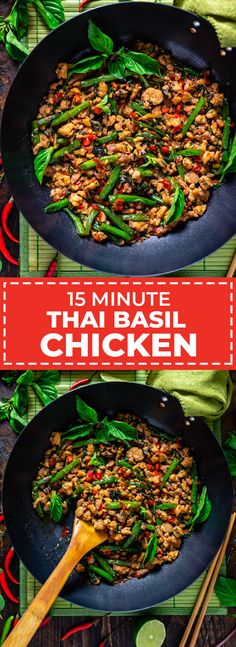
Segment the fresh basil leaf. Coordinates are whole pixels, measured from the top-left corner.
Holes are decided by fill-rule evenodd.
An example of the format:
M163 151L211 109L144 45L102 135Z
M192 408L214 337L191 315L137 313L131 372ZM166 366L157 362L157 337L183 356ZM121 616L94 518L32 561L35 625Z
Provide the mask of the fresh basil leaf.
M97 456L97 454L95 451L94 453L90 461L89 460L89 465L97 466L98 467L102 465L105 465L105 461L101 456Z
M45 385L41 386L35 382L33 382L31 386L32 386L38 397L43 406L46 406L51 402L57 397L57 392L55 388L55 387Z
M226 165L223 169L221 177L221 180L225 178L225 175L236 172L236 133L235 135L231 145L229 153L229 157L228 161Z
M104 443L108 443L109 441L109 433L104 424L101 428L96 431L96 439L100 441L98 442Z
M204 522L209 517L211 510L211 503L208 496L206 486L204 486L197 501L196 506L196 512L194 516L190 521L191 529L195 524L199 524Z
M108 95L105 95L99 104L97 104L97 107L101 108L101 109L104 113L109 114L111 113L110 107L106 104L108 104Z
M85 73L91 70L93 70L100 69L104 63L106 59L106 55L97 55L99 56L94 56L83 59L79 61L69 68L69 79L73 74L78 73Z
M87 424L85 425L81 424L83 425L78 425L73 427L69 429L65 432L63 434L63 439L73 440L80 439L78 438L89 436L93 428L93 424Z
M126 68L135 73L140 74L149 74L159 76L161 76L159 62L156 60L145 54L138 52L129 51L129 52L122 54L122 59Z
M178 185L175 190L175 191L172 203L167 216L165 219L165 224L169 224L175 222L177 222L180 218L183 212L185 204L185 199L184 194L182 190L179 185Z
M58 523L61 519L63 511L62 504L62 500L60 496L55 492L53 492L50 502L50 515L52 519L55 523Z
M5 383L9 385L12 385L17 379L19 375L19 371L15 370L17 371L11 370L13 371L1 371L0 374L0 379Z
M113 421L108 421L103 424L103 428L107 431L109 437L112 439L124 441L128 441L137 438L137 433L135 429L131 427L132 431L127 431L127 428L124 432L122 429L119 425L119 421L114 421L112 420ZM118 426L117 427L117 422L118 422Z
M25 427L27 423L27 420L19 415L17 411L13 408L10 412L10 416L9 421L11 426L15 433L21 433L21 432Z
M109 73L117 77L118 78L124 78L125 74L125 64L123 60L119 58L115 59L117 60L109 61L108 65L108 69Z
M236 478L236 434L230 434L226 441L224 442L223 447L225 455L227 460L231 475Z
M100 30L90 19L89 21L88 34L88 38L91 45L96 51L99 51L109 55L113 52L113 42L111 38Z
M50 385L60 382L60 371L54 370L44 370L46 371L42 371L41 375L34 378L34 381L41 385L46 384L52 384Z
M50 148L40 150L34 159L34 168L36 177L39 183L42 184L44 173L50 161L52 155L54 151L54 147L48 147Z
M64 21L65 17L63 8L60 0L30 0L35 6L38 12L46 24L50 29L54 29Z
M204 506L202 510L199 514L197 519L195 519L195 524L199 524L203 523L207 520L210 515L212 507L211 501L210 500L207 494L206 495Z
M76 396L76 407L79 415L81 419L87 422L91 422L95 424L98 422L98 417L97 413L93 408L88 405L78 396Z
M26 35L28 27L28 5L27 0L16 0L13 6L8 18L8 22L15 32L19 40L20 40Z
M18 385L16 388L14 393L11 399L13 405L20 415L23 416L27 414L28 406L28 390L27 386L23 385Z
M26 47L20 42L11 29L10 28L7 32L5 40L5 45L7 53L15 60L22 62L28 54L28 51Z
M236 435L235 433L231 433L227 439L225 441L223 447L225 448L229 448L236 451Z
M21 384L29 386L32 384L34 375L32 370L27 370L27 371L20 375L18 379L16 380L17 384Z
M5 607L5 601L2 595L0 593L0 614L1 612Z
M3 400L0 400L0 421L9 420L10 414L11 405L10 404L10 400L5 399L1 399Z
M125 422L116 420L112 420L111 422L114 427L121 431L125 434L127 439L129 440L133 439L137 439L137 430L132 426Z
M230 578L226 578L222 576L219 576L216 582L215 588L215 592L220 601L223 606L227 607L236 606L236 580Z
M146 565L150 563L154 558L155 557L158 543L157 535L153 534L150 539L148 544L147 549L145 553L143 561L143 565Z

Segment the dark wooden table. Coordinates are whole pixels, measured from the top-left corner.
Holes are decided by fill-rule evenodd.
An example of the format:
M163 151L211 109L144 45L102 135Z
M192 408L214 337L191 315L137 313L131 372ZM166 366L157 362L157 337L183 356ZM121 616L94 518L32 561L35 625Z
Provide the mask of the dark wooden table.
M81 634L72 637L68 643L73 647L98 647L101 637L120 626L105 644L110 647L133 647L132 633L133 619L120 618L102 619L97 627ZM235 619L229 616L213 617L207 616L203 623L201 632L196 647L213 647L229 633L235 624ZM49 624L40 630L30 644L33 647L56 647L60 645L60 637L64 631L73 625L83 622L83 618L53 618ZM4 48L0 44L0 117L7 92L17 70L17 66L5 52ZM161 618L164 622L167 630L167 639L163 647L178 647L182 635L187 621L187 617L174 616ZM0 424L0 460L1 482L7 460L16 438L8 423ZM223 420L223 432L225 436L236 428L236 371L232 376L235 384L232 403L230 408ZM236 528L228 552L228 573L230 577L236 577L236 553L234 549L236 541ZM0 563L3 564L5 554L10 546L10 540L3 526L0 526ZM2 276L17 276L17 268L4 260L0 253L3 263ZM0 207L2 207L10 196L7 186L4 180L0 183ZM10 217L10 225L16 236L18 232L18 212L15 206ZM16 614L16 605L8 603L2 614L4 619L11 614ZM13 256L17 257L18 250L16 244L7 241L7 245ZM10 4L9 0L1 4L0 15L6 15ZM9 395L11 391L0 384L0 397ZM227 642L228 647L235 647L236 642L235 637Z

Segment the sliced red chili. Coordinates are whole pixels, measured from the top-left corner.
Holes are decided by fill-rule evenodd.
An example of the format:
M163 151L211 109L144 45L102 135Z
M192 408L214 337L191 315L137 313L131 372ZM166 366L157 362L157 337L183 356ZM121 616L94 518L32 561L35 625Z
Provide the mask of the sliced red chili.
M154 505L154 499L149 499L148 504L152 506Z
M93 108L93 112L96 114L101 114L102 110L102 109L98 107L94 107L96 108Z
M169 147L170 146L165 146L165 145L161 147L161 152L164 154L168 154L170 150Z
M86 147L90 146L93 141L97 138L96 135L92 134L90 134L88 135L82 139L82 144L85 148Z
M171 184L169 180L165 178L164 179L160 181L162 182L164 188L168 189L169 191L171 188Z
M19 580L17 580L11 572L10 567L12 559L15 553L15 551L13 547L11 547L9 551L7 553L5 557L4 565L5 571L11 581L16 584L19 585Z
M87 474L87 480L90 482L96 479L95 478L94 470L89 470Z
M174 133L179 133L180 132L182 127L180 123L179 125L175 126L173 130L174 130Z
M169 108L165 106L163 106L162 109L162 114L168 113L169 112Z
M119 211L123 211L124 207L124 203L122 199L120 198L119 198L114 202L114 206L115 210Z
M96 480L100 480L102 478L103 474L102 470L98 469L97 469L95 473L95 476Z
M150 145L150 149L152 152L156 152L156 146L152 144Z

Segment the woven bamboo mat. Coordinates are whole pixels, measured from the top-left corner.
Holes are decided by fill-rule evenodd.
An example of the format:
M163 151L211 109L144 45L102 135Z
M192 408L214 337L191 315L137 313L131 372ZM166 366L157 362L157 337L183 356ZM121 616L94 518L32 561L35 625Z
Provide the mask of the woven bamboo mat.
M27 277L36 276L43 276L50 262L55 255L55 251L37 235L21 216L20 231L20 270L21 276ZM225 244L225 245L210 256L188 268L178 273L178 276L199 276L204 277L225 276L236 248L236 235ZM29 5L29 21L28 46L31 51L37 44L48 32L44 24L34 9L32 5ZM76 263L65 257L61 256L59 276L84 276L99 275L100 273ZM65 18L68 19L78 14L78 8L79 0L62 0L65 11ZM106 0L97 0L89 3L89 9L106 3ZM173 5L173 0L165 0L164 4ZM109 0L109 4L118 1L116 0Z
M200 588L206 574L203 574L199 579L181 593L151 611L158 615L189 615L196 601ZM20 610L22 614L34 598L40 586L31 574L30 574L21 563L20 568ZM52 608L52 615L57 616L71 616L92 615L90 611L65 601L61 598L58 598ZM78 372L74 372L66 371L61 373L61 380L58 386L58 394L60 395L66 392L75 381L89 375L90 371ZM146 381L146 371L119 371L116 376L120 379L140 382L142 383ZM209 603L207 614L213 615L227 615L227 610L221 606L217 597L214 592ZM28 416L29 420L39 411L41 407L36 397L32 394L31 398ZM220 437L220 422L214 423L214 430L218 438ZM225 565L222 570L222 574L225 574ZM122 613L117 615L126 615ZM94 380L97 381L98 377Z

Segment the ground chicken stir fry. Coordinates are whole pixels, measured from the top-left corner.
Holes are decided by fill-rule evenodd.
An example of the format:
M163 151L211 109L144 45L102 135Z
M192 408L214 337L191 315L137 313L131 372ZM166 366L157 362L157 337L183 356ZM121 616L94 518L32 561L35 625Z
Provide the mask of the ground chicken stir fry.
M117 420L126 421L137 430L137 439L128 444L119 441L108 444L80 440L77 444L65 439L58 431L52 434L50 445L33 484L34 507L41 516L51 512L52 499L58 497L62 502L62 510L65 514L72 500L76 501L76 515L85 521L93 524L96 530L108 532L108 542L86 557L77 567L78 571L86 571L93 582L99 583L101 579L112 582L134 577L142 577L148 574L151 570L177 558L184 536L190 532L198 484L195 464L188 448L183 446L180 436L174 439L166 437L135 416L119 414Z
M225 123L224 114L225 99L216 82L212 82L208 71L195 71L185 67L157 46L149 43L137 42L135 50L146 54L159 62L160 76L150 75L146 77L134 73L126 74L126 78L117 79L108 74L106 62L95 78L94 71L83 74L73 73L69 64L61 62L56 71L57 80L51 85L48 93L39 109L37 119L33 124L33 151L35 156L42 151L49 151L47 165L44 173L53 202L46 208L47 214L64 209L81 236L91 236L99 243L108 240L121 245L133 243L144 238L166 234L178 223L202 216L205 212L211 189L218 183L222 159L222 140Z

